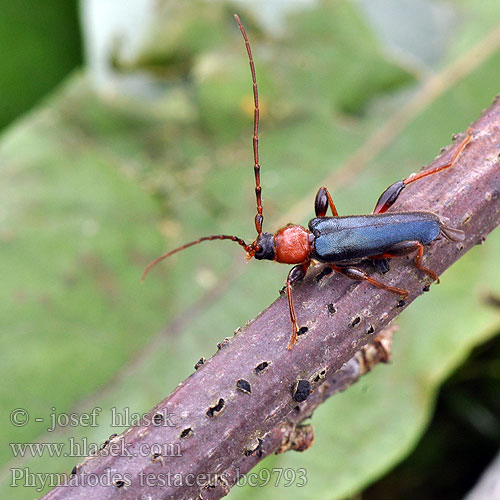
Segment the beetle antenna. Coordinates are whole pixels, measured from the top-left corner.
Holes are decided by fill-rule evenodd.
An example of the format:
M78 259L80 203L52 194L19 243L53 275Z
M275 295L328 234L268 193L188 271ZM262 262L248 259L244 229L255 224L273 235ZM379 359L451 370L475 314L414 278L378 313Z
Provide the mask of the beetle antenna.
M247 253L251 252L253 249L252 245L247 245L244 240L235 236L229 235L213 235L211 236L203 237L196 240L183 245L168 252L160 256L151 262L145 269L141 277L141 281L145 281L144 280L151 269L157 264L175 253L190 247L198 244L204 241L221 240L231 240L238 243L240 245L247 251Z
M252 55L250 44L244 28L238 15L234 13L234 17L238 25L244 40L248 55L252 78L253 85L254 107L254 121L253 142L254 164L254 170L256 186L255 188L257 208L257 213L255 217L255 225L258 235L262 234L263 216L263 211L261 193L262 189L260 183L260 170L258 146L259 140L258 134L259 118L259 111L258 91L256 77L255 67Z

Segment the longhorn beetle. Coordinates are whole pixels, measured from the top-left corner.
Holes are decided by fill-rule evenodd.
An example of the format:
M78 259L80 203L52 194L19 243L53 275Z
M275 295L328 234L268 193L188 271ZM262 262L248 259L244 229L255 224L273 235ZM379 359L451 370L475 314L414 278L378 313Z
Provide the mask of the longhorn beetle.
M256 239L249 244L239 237L231 235L215 235L203 237L165 253L149 264L143 272L142 281L153 266L175 253L204 241L221 240L233 240L245 249L247 261L253 257L258 260L265 259L287 264L296 264L288 273L286 288L292 331L288 349L292 348L296 341L299 328L294 307L292 287L303 279L313 260L326 263L335 271L354 280L363 280L381 289L400 295L404 301L409 294L407 290L388 285L371 277L361 270L352 266L370 258L380 268L385 259L404 256L416 252L414 266L439 283L438 275L422 263L424 245L433 241L441 234L452 242L465 239L463 231L446 226L444 219L433 213L424 211L398 212L385 213L391 207L408 184L452 167L461 153L471 140L472 130L468 129L465 137L455 150L449 161L443 164L410 176L389 186L379 198L371 215L340 216L326 187L320 187L315 198L315 218L309 221L308 228L290 223L273 234L262 231L263 212L261 191L259 153L258 149L259 103L255 68L250 44L244 28L237 14L233 14L242 34L248 55L253 85L254 107L253 150L257 213L255 217ZM325 216L329 207L333 217Z

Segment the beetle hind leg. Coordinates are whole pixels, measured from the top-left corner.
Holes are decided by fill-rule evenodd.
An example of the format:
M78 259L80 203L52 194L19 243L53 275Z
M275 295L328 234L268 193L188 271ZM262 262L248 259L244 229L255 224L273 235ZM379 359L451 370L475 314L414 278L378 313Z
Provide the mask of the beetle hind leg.
M417 242L417 254L414 263L415 267L430 276L436 284L439 284L440 282L439 276L435 272L430 269L423 266L422 262L424 247L420 242Z
M397 294L401 296L403 300L406 300L409 294L408 290L400 288L387 285L370 277L363 271L357 268L351 267L341 267L331 264L330 265L333 270L350 278L351 279L361 281L366 281L378 288Z
M379 198L373 212L375 214L385 213L395 202L404 188L411 183L449 168L453 166L462 152L469 143L472 135L472 129L470 128L466 131L466 136L458 146L448 162L412 175L400 181L394 183L385 190Z
M423 258L424 248L423 244L418 241L405 241L397 244L393 246L385 253L369 257L375 262L379 260L390 259L403 256L408 255L416 251L416 256L414 262L414 266L432 278L436 283L440 282L439 277L434 271L428 268L423 265ZM329 264L333 270L352 279L362 281L366 281L377 287L400 295L405 300L409 294L408 290L388 285L368 276L365 272L357 268L351 267L341 267L331 264Z
M375 262L380 259L389 259L408 255L415 251L417 252L414 262L414 266L425 273L433 279L436 283L440 283L439 276L433 271L422 264L424 248L423 244L418 241L405 241L397 244L390 248L386 253L370 257Z

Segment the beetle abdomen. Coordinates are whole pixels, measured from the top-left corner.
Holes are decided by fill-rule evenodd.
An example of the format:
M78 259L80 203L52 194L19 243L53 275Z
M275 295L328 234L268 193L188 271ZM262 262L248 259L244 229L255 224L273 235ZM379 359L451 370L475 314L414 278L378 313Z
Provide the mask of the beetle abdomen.
M431 242L439 235L441 228L438 216L429 212L408 212L404 213L388 213L357 216L313 218L309 223L309 228L315 237L314 244L313 258L325 262L359 259L384 253L388 251L395 244L406 241L418 241L423 244Z

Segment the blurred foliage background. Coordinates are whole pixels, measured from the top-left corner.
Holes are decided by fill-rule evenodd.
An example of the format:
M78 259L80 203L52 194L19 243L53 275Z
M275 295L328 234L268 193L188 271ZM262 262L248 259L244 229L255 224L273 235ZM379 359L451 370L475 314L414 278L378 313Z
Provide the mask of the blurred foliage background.
M111 410L145 413L193 371L194 362L215 352L217 343L276 299L287 269L267 263L245 264L240 247L226 243L201 245L176 256L153 271L143 287L138 283L143 267L161 252L202 235L228 233L253 238L254 202L251 145L252 110L251 83L246 52L231 13L237 10L247 29L254 50L261 98L261 162L266 230L287 222L305 223L312 215L315 190L327 184L341 214L370 212L382 189L433 159L454 133L464 130L500 90L500 6L497 1L437 0L341 0L249 2L100 1L66 2L1 1L0 122L0 243L1 407L1 491L6 497L23 499L41 496L40 481L28 474L68 472L93 448L71 449L71 443L98 443L124 428L111 426ZM441 283L400 315L392 365L378 368L346 392L331 399L315 413L316 444L307 453L269 457L260 467L306 468L308 481L305 487L235 487L229 497L342 499L358 494L363 498L459 498L465 495L497 452L500 435L500 306L499 235L497 231L444 275ZM88 413L101 407L98 427L59 425L52 431L50 414ZM10 443L61 443L63 456L52 456L48 450L24 454ZM31 420L20 427L8 422L13 409L26 408Z

